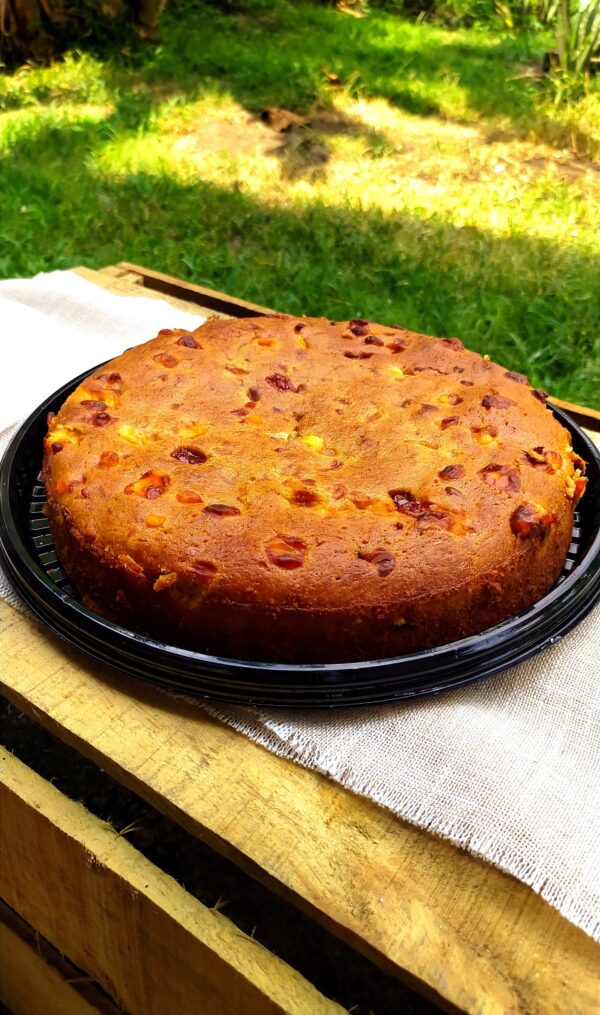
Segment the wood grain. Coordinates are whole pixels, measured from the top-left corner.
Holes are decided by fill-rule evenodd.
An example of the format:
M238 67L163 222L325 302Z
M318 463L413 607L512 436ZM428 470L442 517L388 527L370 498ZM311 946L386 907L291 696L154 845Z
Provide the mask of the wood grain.
M104 273L108 270L118 275L127 275L130 280L137 278L138 285L144 289L144 296L147 291L190 300L200 306L214 311L225 316L238 317L254 316L272 313L270 308L260 305L201 286L186 282L160 272L127 262L121 262L116 265L103 269Z
M150 288L144 289L139 274L117 266L104 268L100 271L94 271L83 266L72 269L72 271L87 280L113 293L128 296L143 296L151 299L160 300L186 312L197 314L202 313L206 318L226 316L187 298L183 290L181 295L175 295L163 293ZM168 321L157 320L157 329L163 326L170 326Z
M562 409L581 427L596 435L600 432L600 412L594 409L556 398L551 396L550 400L552 404Z
M9 1008L12 1015L118 1015L123 1010L118 1008L91 982L91 978L70 963L12 910L3 903L0 907L0 1001Z
M0 998L13 1015L99 1015L99 1009L91 1005L69 984L65 982L55 969L44 961L32 946L21 939L9 928L0 923Z
M3 693L19 707L173 819L321 921L337 935L448 1008L485 1015L597 1015L600 1002L598 982L600 947L516 879L403 821L319 775L272 754L207 715L203 710L90 662L5 603L0 603L0 650Z
M2 812L0 861L3 894L8 904L81 969L86 970L130 1015L177 1015L199 1013L219 1015L343 1015L344 1009L328 1000L294 970L232 924L225 916L207 908L149 861L112 828L66 796L6 751L0 752L2 783L0 798Z

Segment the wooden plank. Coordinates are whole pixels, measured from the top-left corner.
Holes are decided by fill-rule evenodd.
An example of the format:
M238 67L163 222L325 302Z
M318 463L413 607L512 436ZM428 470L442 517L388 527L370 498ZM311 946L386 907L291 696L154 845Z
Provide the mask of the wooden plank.
M551 396L550 399L551 403L569 414L579 426L595 433L600 432L600 412L594 409L559 399Z
M114 268L124 273L138 276L143 289L190 300L198 304L228 316L238 317L258 316L274 312L269 308L207 288L183 281L171 276L127 262L119 262Z
M441 1003L478 1015L589 1015L597 1011L600 947L520 882L446 842L393 817L388 812L319 775L268 752L185 701L147 687L88 661L6 604L0 603L0 644L4 692L11 701L173 819L314 916L351 945Z
M122 271L116 267L95 271L82 266L70 269L87 280L111 292L127 296L143 296L153 299L165 301L176 308L189 313L197 314L201 311L206 318L224 316L207 307L201 306L198 302L186 299L184 292L181 297L155 291L149 288L144 290L141 285L139 276L127 271ZM157 329L163 325L157 322ZM168 322L164 322L164 327L168 326Z
M100 1010L87 1002L77 991L74 986L65 981L53 966L47 964L31 945L24 941L9 928L0 922L0 999L10 1010L13 1015L98 1015Z
M71 964L32 928L19 918L15 912L2 903L0 907L0 1001L11 1010L12 1015L118 1015L121 1011L91 982L91 978Z
M113 828L67 797L5 750L0 752L2 783L0 795L2 817L0 861L3 894L8 904L73 962L88 972L130 1015L178 1015L205 1011L213 1015L308 1015L342 1015L344 1009L325 998L299 974L217 912L209 910L116 833Z

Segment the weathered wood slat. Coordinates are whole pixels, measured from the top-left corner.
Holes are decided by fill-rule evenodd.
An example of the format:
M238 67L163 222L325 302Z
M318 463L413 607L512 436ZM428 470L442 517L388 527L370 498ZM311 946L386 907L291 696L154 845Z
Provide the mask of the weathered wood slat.
M115 294L129 296L143 296L152 299L165 301L178 309L197 314L201 313L206 317L218 317L223 315L202 306L198 302L187 299L185 293L180 296L170 295L142 287L139 275L115 268L96 271L83 267L71 269L83 278ZM169 321L163 321L162 317L157 319L157 330L161 327L170 325Z
M130 279L137 275L141 288L170 296L190 300L205 308L216 311L227 316L236 317L257 316L274 312L269 308L204 287L182 281L174 277L127 262L121 262L114 267L117 271L127 275Z
M118 1008L91 982L91 978L71 964L32 928L2 902L0 908L0 1001L15 1015L119 1015L123 1010Z
M19 707L173 819L319 919L337 935L425 993L461 1011L483 1015L596 1015L600 947L516 879L407 823L323 777L268 752L195 707L89 662L6 604L0 603L0 647L3 693Z
M294 970L232 924L224 915L208 909L149 861L111 827L62 793L6 751L0 751L1 781L0 865L3 896L12 908L79 967L86 970L130 1015L177 1015L199 1013L219 1015L342 1015L344 1009L328 1000Z
M570 415L578 425L592 432L596 433L600 432L600 412L594 409L559 399L551 396L551 402L558 407L562 409Z

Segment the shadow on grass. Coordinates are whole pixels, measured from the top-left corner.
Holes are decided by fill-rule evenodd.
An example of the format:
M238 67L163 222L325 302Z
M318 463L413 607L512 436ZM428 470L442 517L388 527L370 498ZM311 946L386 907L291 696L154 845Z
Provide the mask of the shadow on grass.
M357 117L336 109L326 116L311 117L304 126L294 126L278 135L275 145L264 153L280 159L283 177L291 181L302 178L314 182L327 180L327 164L331 157L330 137L343 136L359 138L364 142L368 155L372 158L377 158L392 151L387 135L366 125Z
M75 125L49 128L16 142L0 167L0 189L3 194L3 222L0 233L0 276L24 275L84 263L94 268L121 260L133 261L285 311L345 318L364 316L433 334L460 335L470 346L528 374L533 382L558 395L589 404L598 404L600 291L597 260L575 248L524 236L499 237L473 228L457 228L435 218L324 204L315 199L285 209L264 202L239 186L221 187L205 181L181 182L167 172L107 176L94 168L94 156L101 153L103 143L95 124L79 122ZM102 123L102 136L111 137L111 123Z
M323 67L335 72L351 94L387 100L393 106L419 116L438 116L459 122L472 121L473 117L503 117L518 136L537 134L542 140L563 143L585 150L589 140L584 132L573 126L565 127L548 110L540 112L539 93L544 84L522 75L524 63L532 58L527 40L474 31L455 32L436 26L415 23L378 10L360 21L340 15L334 8L310 3L274 3L268 13L224 15L216 9L199 7L199 0L180 0L184 14L175 21L169 15L161 31L163 42L149 62L143 61L147 81L174 79L201 95L207 87L222 88L253 113L273 104L304 112L314 103L328 103L335 91L326 82ZM194 19L202 25L202 45L188 29ZM540 36L535 43L539 61L548 45Z
M499 116L511 123L515 134L536 134L546 141L587 146L586 134L540 111L537 99L540 84L519 76L523 61L529 58L529 43L522 39L500 37L473 30L456 32L427 24L416 24L383 11L373 11L369 17L359 20L342 15L332 7L313 3L275 0L268 8L260 4L229 13L198 0L178 0L166 9L160 24L161 45L145 48L133 40L127 46L110 37L100 49L90 40L83 40L80 49L90 48L103 58L105 82L128 109L127 115L135 117L132 87L155 89L162 101L169 93L193 100L216 90L232 96L251 113L276 105L305 113L314 103L327 104L335 90L327 84L323 66L336 73L353 94L385 99L396 107L421 116L437 115L460 121L479 116ZM539 36L534 43L538 59L548 44ZM144 118L141 98L137 113Z

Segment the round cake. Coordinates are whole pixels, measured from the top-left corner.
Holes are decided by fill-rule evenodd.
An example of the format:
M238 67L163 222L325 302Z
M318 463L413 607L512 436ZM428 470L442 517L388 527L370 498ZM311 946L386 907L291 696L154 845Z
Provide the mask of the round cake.
M278 314L239 320L211 320L194 332L167 329L91 374L50 418L43 463L50 521L59 557L89 607L123 625L166 642L227 657L286 662L327 662L384 658L447 643L488 628L528 608L551 588L561 571L570 542L574 507L585 486L584 464L572 451L569 435L545 406L545 393L531 388L526 378L465 349L459 339L428 337L361 319L341 323Z

